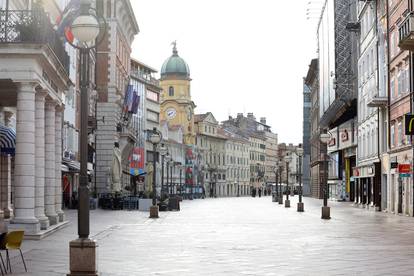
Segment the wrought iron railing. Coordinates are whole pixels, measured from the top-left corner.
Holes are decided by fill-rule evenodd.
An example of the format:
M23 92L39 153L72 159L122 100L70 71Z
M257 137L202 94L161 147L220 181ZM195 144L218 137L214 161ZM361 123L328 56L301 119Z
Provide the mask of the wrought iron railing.
M47 14L42 9L35 9L33 10L0 10L0 44L13 43L23 43L44 44L48 44L66 71L69 72L69 57L65 50L63 40L56 32Z

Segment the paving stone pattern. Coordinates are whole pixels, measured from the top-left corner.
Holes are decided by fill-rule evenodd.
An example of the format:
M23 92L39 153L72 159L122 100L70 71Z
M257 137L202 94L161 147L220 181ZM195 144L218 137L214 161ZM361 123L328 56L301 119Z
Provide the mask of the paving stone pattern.
M330 202L332 219L328 221L320 219L320 200L305 198L305 213L296 213L296 196L290 199L292 208L286 208L271 201L270 197L254 198L248 197L211 199L184 201L180 212L161 212L159 220L148 219L148 213L136 211L111 211L97 210L91 211L91 226L92 236L99 242L99 275L294 275L414 275L414 218L370 211L353 207L350 203L342 203ZM25 273L20 257L16 253L12 253L12 266L16 275L65 275L68 271L68 242L76 237L76 212L68 211L67 216L72 222L69 226L40 241L24 241L23 249L28 265L29 273Z

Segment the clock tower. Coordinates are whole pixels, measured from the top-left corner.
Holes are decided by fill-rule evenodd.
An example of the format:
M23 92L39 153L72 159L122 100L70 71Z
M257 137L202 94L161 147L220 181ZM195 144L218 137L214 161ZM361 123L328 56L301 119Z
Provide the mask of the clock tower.
M179 125L183 127L183 131L184 143L188 145L195 145L194 115L195 104L191 99L190 81L191 82L189 66L187 64L178 54L176 42L173 42L173 54L162 64L160 86L162 87L160 121L166 120L171 125Z

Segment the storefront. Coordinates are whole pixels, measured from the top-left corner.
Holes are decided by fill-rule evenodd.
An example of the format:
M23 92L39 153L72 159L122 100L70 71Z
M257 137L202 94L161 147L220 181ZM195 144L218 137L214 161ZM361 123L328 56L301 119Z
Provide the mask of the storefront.
M329 166L329 182L329 195L332 200L343 201L353 201L355 196L355 177L352 168L355 167L356 161L356 149L357 145L356 140L356 131L354 127L354 120L352 119L329 131L331 138L328 144Z
M355 205L360 206L366 208L370 208L379 211L381 210L381 166L379 162L375 162L374 164L370 165L362 166L354 168L354 176L356 179Z
M409 215L412 216L413 212L413 208L412 204L413 200L412 175L412 150L408 150L395 155L390 155L390 168L389 183L387 191L387 208L389 212L397 214Z

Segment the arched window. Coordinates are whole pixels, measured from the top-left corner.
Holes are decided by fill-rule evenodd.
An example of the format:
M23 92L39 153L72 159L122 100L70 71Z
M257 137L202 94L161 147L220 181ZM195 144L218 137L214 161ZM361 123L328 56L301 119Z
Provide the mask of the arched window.
M169 94L170 98L172 96L174 96L174 89L171 85L169 88Z

